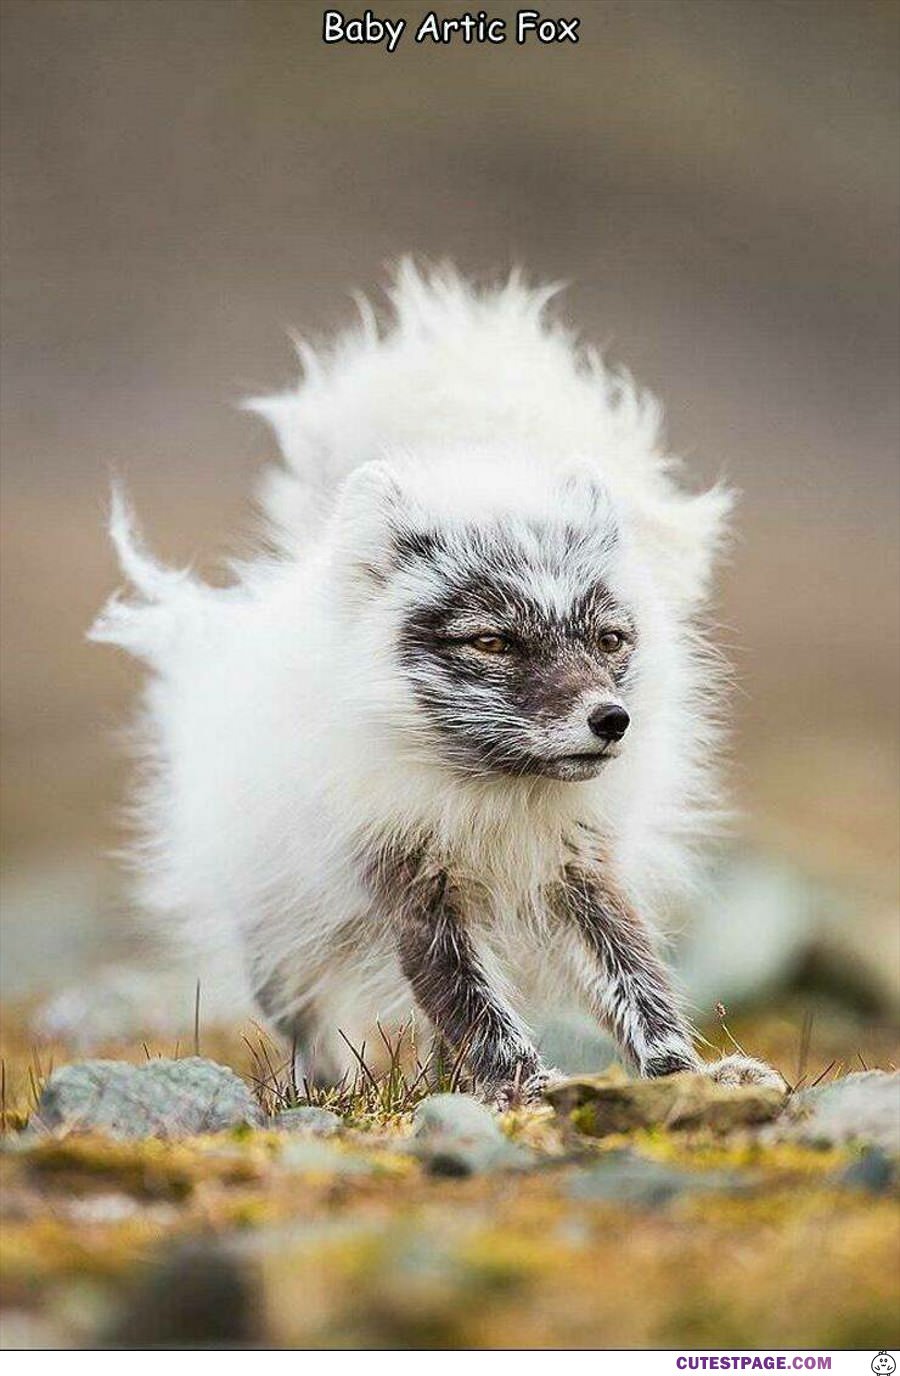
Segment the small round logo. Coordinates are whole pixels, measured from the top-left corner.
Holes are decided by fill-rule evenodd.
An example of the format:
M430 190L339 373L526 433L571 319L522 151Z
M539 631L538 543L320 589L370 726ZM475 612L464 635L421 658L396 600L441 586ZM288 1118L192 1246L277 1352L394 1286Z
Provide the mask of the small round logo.
M885 1351L881 1351L872 1359L871 1368L875 1376L892 1376L896 1370L897 1364L895 1358L889 1353Z

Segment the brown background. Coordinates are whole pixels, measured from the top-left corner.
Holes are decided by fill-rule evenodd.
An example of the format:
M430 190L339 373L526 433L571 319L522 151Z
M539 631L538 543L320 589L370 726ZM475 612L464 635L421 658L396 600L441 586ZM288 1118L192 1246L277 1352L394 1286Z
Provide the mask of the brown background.
M210 572L241 526L252 476L272 445L262 427L231 404L244 393L282 386L294 372L285 326L316 334L349 316L348 288L376 286L385 261L411 249L484 274L521 260L535 275L572 279L566 306L575 322L667 401L672 443L706 477L724 470L743 491L739 542L724 580L719 619L738 671L735 789L746 810L745 834L840 892L859 947L896 948L898 577L897 5L876 0L579 0L539 6L545 14L581 14L579 46L416 47L407 33L397 53L320 43L321 5L254 0L10 0L3 5L4 336L3 681L6 986L17 990L66 979L120 921L115 871L102 852L111 844L122 773L111 734L137 681L133 666L82 641L87 622L117 577L100 527L109 467L124 473L156 548ZM416 22L428 7L388 1L381 11Z

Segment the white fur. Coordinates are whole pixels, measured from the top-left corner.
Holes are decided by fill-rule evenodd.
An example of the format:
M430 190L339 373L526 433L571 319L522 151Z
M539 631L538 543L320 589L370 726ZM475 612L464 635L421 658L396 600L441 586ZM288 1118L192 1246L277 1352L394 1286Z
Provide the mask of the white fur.
M560 863L563 834L578 820L598 829L623 885L645 907L656 908L688 880L690 843L709 828L717 805L709 770L716 732L710 715L718 675L695 629L731 500L722 487L691 497L676 484L676 463L662 449L659 406L547 316L551 290L530 288L516 275L500 288L480 294L448 269L422 275L404 263L390 292L394 317L381 335L367 306L361 324L319 355L303 347L304 378L294 391L247 404L274 426L286 463L263 477L262 506L279 555L237 566L235 586L219 591L160 566L141 549L121 498L114 501L111 531L135 600L112 599L92 631L143 659L150 669L140 733L147 764L139 806L138 893L144 908L178 928L204 981L223 979L223 955L237 979L250 958L257 980L268 971L296 970L298 1004L312 996L331 1026L358 1027L411 1005L386 929L370 911L357 856L384 841L431 834L458 869L491 894L496 927L514 953L525 937L510 921ZM403 590L372 598L359 568L378 559L385 504L391 501L391 473L400 475L404 499L443 529L486 514L513 522L587 501L583 484L598 481L627 536L614 575L640 618L642 669L626 747L598 778L583 782L461 774L434 753L391 654Z

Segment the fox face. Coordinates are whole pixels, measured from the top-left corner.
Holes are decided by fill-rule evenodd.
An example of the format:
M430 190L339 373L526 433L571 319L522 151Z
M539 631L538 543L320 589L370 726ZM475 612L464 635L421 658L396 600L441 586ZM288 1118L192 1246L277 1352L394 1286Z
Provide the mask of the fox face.
M601 485L579 475L560 481L542 506L526 511L491 503L481 512L474 502L452 512L431 508L404 491L402 476L375 464L365 481L368 499L385 507L379 547L365 541L370 618L383 614L391 629L389 660L408 688L412 709L405 721L411 740L428 738L451 764L466 772L544 777L573 782L593 778L623 751L632 716L631 701L640 666L641 616L627 589L628 553L622 525Z

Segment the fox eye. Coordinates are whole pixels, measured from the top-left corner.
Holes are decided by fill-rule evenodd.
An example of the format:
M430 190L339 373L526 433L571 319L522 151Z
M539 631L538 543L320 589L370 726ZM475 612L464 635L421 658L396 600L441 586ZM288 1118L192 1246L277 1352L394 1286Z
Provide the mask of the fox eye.
M615 653L620 650L624 643L624 638L621 633L614 631L607 631L600 636L598 642L600 647L604 653L611 654Z
M485 633L470 638L466 643L483 654L497 655L506 653L510 647L510 641L504 636L497 634Z

